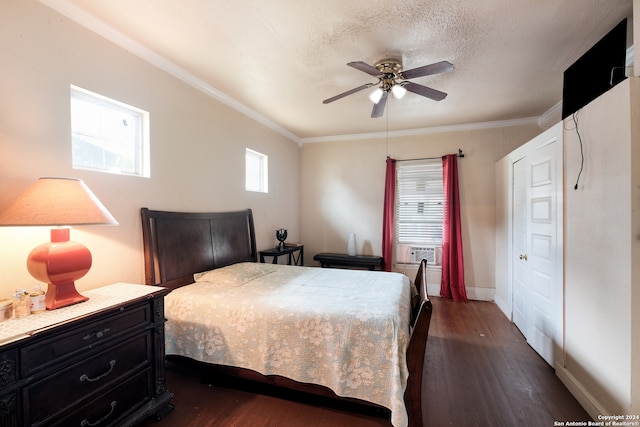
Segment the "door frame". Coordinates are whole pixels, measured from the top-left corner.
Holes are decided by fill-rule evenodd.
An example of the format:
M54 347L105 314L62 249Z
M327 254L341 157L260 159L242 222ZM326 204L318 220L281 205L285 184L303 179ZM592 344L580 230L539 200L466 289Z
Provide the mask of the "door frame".
M556 291L556 301L554 309L556 320L555 340L556 344L555 349L559 351L564 347L564 257L563 251L564 213L564 169L563 122L559 122L531 140L514 150L497 164L496 171L496 180L502 180L506 182L496 184L496 188L502 188L506 193L506 197L497 202L505 205L496 207L498 211L503 210L505 232L501 233L499 229L500 225L496 223L496 233L498 233L496 245L496 303L507 317L513 322L513 267L512 263L514 258L513 239L513 184L514 180L513 165L534 151L547 145L555 142L556 168L555 172L558 179L558 192L556 204L557 242L555 253L557 265L555 281L560 284ZM558 361L562 354L554 350L554 359ZM506 265L500 266L500 258L504 259L506 256ZM505 163L500 170L500 163Z

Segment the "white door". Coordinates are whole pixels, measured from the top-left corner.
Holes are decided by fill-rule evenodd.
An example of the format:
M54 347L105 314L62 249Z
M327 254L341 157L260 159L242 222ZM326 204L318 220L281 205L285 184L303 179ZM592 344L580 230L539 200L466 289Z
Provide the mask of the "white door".
M513 239L512 246L513 320L526 338L528 343L552 366L554 362L554 350L560 347L559 337L561 337L562 323L561 309L562 305L562 258L561 241L562 237L561 194L562 194L561 135L544 133L538 138L545 138L544 144L513 164Z

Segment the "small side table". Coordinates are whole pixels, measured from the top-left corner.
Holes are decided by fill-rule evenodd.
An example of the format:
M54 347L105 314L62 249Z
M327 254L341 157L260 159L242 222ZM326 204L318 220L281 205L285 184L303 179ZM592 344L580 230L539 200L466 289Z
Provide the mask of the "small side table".
M379 256L363 255L359 255L351 256L346 254L332 253L319 253L314 256L314 260L319 261L322 267L340 266L354 268L367 268L374 271L377 267L382 269L383 263L383 258Z
M279 256L288 255L288 260L287 264L289 265L304 266L304 245L299 245L297 246L285 246L285 248L277 247L271 249L263 250L259 252L260 258L260 263L265 263L265 256L272 257L272 263L277 265Z

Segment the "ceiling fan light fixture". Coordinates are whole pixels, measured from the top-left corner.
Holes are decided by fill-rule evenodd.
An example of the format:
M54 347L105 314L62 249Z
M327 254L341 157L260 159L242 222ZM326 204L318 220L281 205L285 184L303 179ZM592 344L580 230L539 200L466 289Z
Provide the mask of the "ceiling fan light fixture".
M369 94L369 98L374 104L371 117L377 118L382 116L389 96L390 91L396 99L401 99L408 91L435 101L440 101L447 97L447 93L407 80L409 79L449 72L454 69L453 64L447 61L443 61L403 71L402 64L399 59L392 58L379 61L373 66L361 61L349 62L347 65L378 79L378 83L367 83L323 101L323 104L327 104L370 87L377 86L375 90Z
M401 84L394 84L391 90L393 94L396 99L402 99L405 95L407 91Z
M383 92L378 86L369 96L369 98L374 104L378 104L382 98Z

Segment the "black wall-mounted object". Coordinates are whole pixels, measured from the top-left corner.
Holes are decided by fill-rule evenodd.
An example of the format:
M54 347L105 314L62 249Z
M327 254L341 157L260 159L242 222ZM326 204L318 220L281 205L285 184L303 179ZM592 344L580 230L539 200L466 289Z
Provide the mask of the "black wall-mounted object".
M625 79L626 54L627 46L627 20L626 18L617 25L564 72L562 119L566 118L586 105Z

